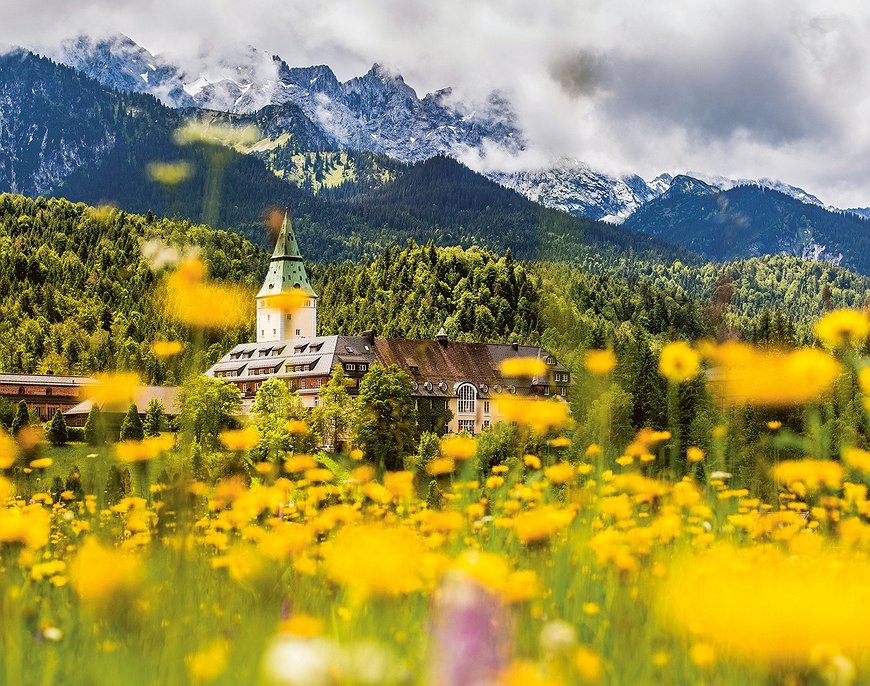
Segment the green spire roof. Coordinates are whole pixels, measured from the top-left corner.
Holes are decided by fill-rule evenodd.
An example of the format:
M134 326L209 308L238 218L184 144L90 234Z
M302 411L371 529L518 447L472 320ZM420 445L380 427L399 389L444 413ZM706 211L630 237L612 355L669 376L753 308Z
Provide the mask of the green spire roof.
M281 229L270 262L269 270L263 285L257 297L261 297L290 291L297 288L303 289L312 295L316 296L308 280L303 261L289 216L285 214Z

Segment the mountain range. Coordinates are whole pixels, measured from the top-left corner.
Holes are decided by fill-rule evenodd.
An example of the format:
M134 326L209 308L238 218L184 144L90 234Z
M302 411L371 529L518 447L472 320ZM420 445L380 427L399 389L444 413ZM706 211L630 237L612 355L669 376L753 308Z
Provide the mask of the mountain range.
M316 249L323 260L359 256L367 251L366 240L382 245L407 237L465 244L476 241L532 258L559 245L567 260L594 245L606 251L624 247L630 251L691 258L685 249L714 260L783 252L868 270L863 240L868 226L859 216L867 210L842 211L826 207L811 193L773 179L737 180L705 175L611 176L567 158L539 171L487 171L490 182L447 157L484 158L493 145L509 155L521 154L527 144L509 102L496 92L475 107L459 101L449 88L420 97L399 75L376 64L365 74L341 83L328 66L291 67L279 57L251 48L235 58L215 61L193 75L120 35L102 39L82 36L54 47L51 62L19 49L0 58L0 190L30 194L55 194L89 202L111 201L129 210L175 213L237 229L264 245L271 240L261 234L259 213L269 205L291 205L317 234ZM179 149L172 133L192 116L206 123L254 124L260 133L257 141L236 147L226 166L221 207L216 218L208 217L205 197L211 156L209 141ZM148 162L186 159L198 173L175 189L163 189L147 177ZM457 202L442 193L448 188L465 200ZM460 177L470 189L450 185ZM475 192L495 204L480 204ZM506 225L498 230L499 212Z

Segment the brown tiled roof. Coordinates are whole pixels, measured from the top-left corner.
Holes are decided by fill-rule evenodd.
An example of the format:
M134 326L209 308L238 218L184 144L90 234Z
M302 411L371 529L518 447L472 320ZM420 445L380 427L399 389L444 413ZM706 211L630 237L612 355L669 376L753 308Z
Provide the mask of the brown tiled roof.
M421 379L452 381L493 382L499 378L497 367L486 344L449 342L445 346L433 340L388 339L377 337L375 343L377 359L384 366L395 364L414 378ZM417 366L417 373L411 372L411 366Z

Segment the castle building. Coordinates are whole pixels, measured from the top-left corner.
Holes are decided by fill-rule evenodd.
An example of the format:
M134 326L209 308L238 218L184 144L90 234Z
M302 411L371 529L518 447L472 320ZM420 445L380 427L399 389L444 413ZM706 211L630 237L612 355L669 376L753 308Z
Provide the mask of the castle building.
M453 416L443 431L477 433L499 420L498 397L505 394L566 397L571 385L570 371L540 346L451 341L443 328L430 341L379 337L371 330L354 336L343 335L317 336L317 297L310 285L290 220L285 216L264 284L257 296L257 342L237 345L206 372L209 376L228 379L238 386L242 394L244 411L248 411L257 391L264 381L271 378L281 378L307 407L319 406L321 389L337 366L342 367L347 380L349 394L355 395L364 376L374 364L397 366L411 376L414 401L418 409L449 409ZM508 378L499 373L500 364L511 357L538 358L545 362L546 373L536 378ZM303 305L288 315L280 305L289 293L298 295L300 288L307 298L293 297Z

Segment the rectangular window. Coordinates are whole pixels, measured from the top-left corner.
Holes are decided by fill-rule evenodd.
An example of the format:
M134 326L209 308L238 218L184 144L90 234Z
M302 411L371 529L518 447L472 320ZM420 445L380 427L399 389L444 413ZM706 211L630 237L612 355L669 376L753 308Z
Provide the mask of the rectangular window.
M356 369L356 365L354 364L347 364L346 367L347 371L355 371Z
M458 422L458 427L460 432L466 431L464 432L474 433L474 420L466 419L459 419Z
M483 420L482 424L483 428L489 428L491 424L490 421L491 420Z
M319 406L319 401L320 403L319 396L315 396L314 401L314 406L317 407Z
M367 365L365 364L360 364L359 367L359 371L363 371L363 372L367 370Z
M544 389L544 394L545 396L549 396L550 394L550 388L551 387L547 386Z
M490 413L490 401L488 400L484 400L483 403L483 411L485 415L489 415Z
M301 335L301 331L300 329L296 329L296 334L297 336Z
M300 379L299 384L300 389L305 389L307 386L306 379Z
M562 396L566 396L567 394L566 389L565 387L561 387L560 390L560 395Z
M319 388L323 386L323 379L321 378L319 378L317 382L317 387Z

